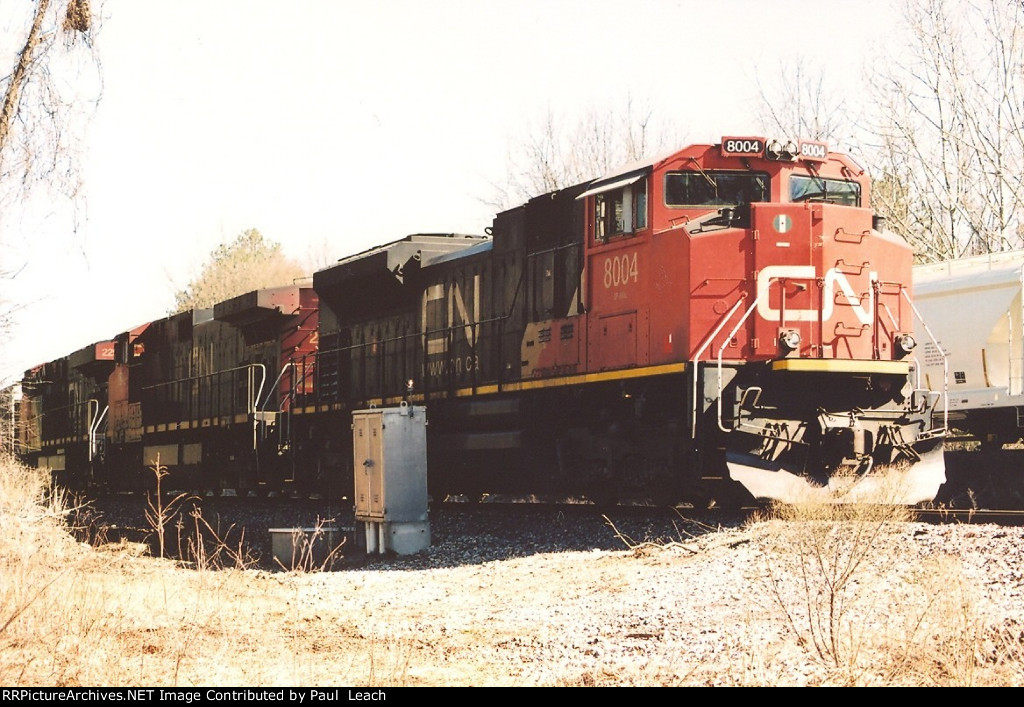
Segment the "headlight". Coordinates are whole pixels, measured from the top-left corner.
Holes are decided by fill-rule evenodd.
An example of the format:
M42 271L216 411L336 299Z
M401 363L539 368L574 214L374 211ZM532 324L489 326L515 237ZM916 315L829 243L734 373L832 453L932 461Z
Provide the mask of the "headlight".
M908 355L916 348L917 344L916 340L913 335L904 333L906 334L900 334L895 337L895 341L898 352L902 355Z
M799 153L799 148L797 144L791 140L788 140L784 143L774 139L767 143L765 151L765 155L767 159L777 161L795 161Z
M788 352L797 350L801 342L801 336L798 330L792 329L788 329L781 332L779 336L779 342L782 348Z

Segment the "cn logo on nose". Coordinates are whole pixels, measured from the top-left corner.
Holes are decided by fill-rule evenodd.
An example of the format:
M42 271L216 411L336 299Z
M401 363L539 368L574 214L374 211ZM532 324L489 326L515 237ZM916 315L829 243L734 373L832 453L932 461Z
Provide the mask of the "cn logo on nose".
M866 296L862 298L856 291L845 275L836 268L827 270L823 279L823 288L821 321L831 320L835 305L837 288L846 299L846 303L861 323L867 325L872 324L872 313L874 309L874 288L869 288ZM764 319L777 322L781 317L781 310L775 308L770 305L768 295L772 284L781 280L796 280L813 281L818 278L814 266L794 266L781 265L766 267L758 273L757 282L758 314ZM814 309L792 309L786 307L786 321L818 321L818 311ZM877 280L877 273L871 271L869 278L872 283ZM789 217L777 216L775 222Z

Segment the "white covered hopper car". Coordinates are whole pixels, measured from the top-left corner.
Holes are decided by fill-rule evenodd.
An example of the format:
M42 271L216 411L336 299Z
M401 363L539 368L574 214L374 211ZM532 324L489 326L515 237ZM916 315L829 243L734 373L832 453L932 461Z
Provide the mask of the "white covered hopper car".
M919 332L920 346L917 352L927 387L938 392L948 385L948 425L988 445L997 446L1018 441L1024 432L1024 272L1024 250L914 266L914 295L915 303L930 333Z

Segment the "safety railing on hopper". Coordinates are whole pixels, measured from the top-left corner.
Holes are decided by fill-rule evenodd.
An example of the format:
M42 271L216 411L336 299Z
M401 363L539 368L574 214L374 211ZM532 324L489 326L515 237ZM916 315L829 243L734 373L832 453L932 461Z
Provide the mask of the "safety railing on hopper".
M932 429L921 435L931 437L944 436L948 433L948 417L949 413L948 390L948 355L942 348L918 309L912 301L905 288L901 288L901 293L907 301L919 322L921 323L936 349L942 357L943 369L943 389L940 394L943 401L943 424L940 430ZM915 372L917 379L914 387L920 391L920 363L915 356Z

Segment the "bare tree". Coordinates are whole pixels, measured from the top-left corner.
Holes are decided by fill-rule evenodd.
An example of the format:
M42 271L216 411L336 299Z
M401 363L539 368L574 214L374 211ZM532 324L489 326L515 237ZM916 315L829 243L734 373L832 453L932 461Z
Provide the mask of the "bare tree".
M0 464L6 456L13 456L17 449L17 442L16 438L18 407L20 395L20 387L16 384L9 386L0 386Z
M0 75L9 66L8 74L0 76L0 247L6 251L12 232L35 195L51 210L60 203L69 205L76 224L82 185L79 167L83 127L101 95L101 66L93 42L98 25L99 0L43 0L5 4L0 10L0 21L8 23L0 28ZM14 313L26 303L11 302L0 290L0 333L9 331ZM12 280L24 267L3 256L0 279Z
M541 118L529 125L523 134L510 140L505 181L501 184L494 184L495 194L485 202L500 210L525 201L532 197L599 177L625 164L649 157L674 145L674 136L668 125L658 120L650 104L628 96L619 111L593 107L574 117L558 115L550 107Z
M869 127L871 159L876 171L875 204L916 247L921 260L938 260L1023 247L1024 207L1024 31L1024 8L1020 2L997 0L976 3L965 0L913 0L905 5L904 14L908 41L902 52L874 77L872 95L880 114Z
M856 121L850 114L849 104L839 88L827 84L824 68L801 55L792 60L779 63L777 73L774 77L757 76L758 99L756 113L759 128L767 135L776 135L781 138L822 140L832 145L847 145L852 142Z
M175 312L212 307L217 303L257 289L291 284L307 275L298 263L284 256L280 244L266 239L257 229L248 229L237 236L234 241L221 245L211 253L210 257L199 273L186 287L175 294Z
M9 9L5 16L13 22L24 22L21 34L8 34L0 43L0 58L11 63L12 69L0 82L3 98L0 107L0 193L3 197L1 215L36 188L47 186L49 195L76 200L81 188L79 165L81 134L74 129L84 122L73 120L87 115L98 101L100 93L100 65L93 41L97 26L89 0L37 0L26 3L21 18L11 18Z

